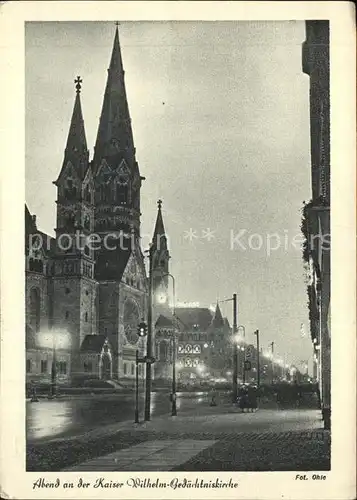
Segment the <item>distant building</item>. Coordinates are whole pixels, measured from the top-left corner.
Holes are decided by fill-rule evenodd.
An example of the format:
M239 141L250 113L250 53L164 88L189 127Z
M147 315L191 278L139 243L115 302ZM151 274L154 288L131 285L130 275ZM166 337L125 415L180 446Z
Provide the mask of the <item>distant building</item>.
M310 76L310 115L312 200L304 206L303 230L306 238L304 253L305 261L309 263L310 271L310 282L308 288L310 316L310 326L316 366L315 372L319 381L323 416L326 428L330 428L331 398L331 347L330 312L330 88L329 55L329 21L306 21L306 40L303 45L302 58L303 72Z
M196 382L202 380L209 381L210 379L227 378L227 371L231 370L232 364L232 330L226 318L223 318L218 303L214 314L209 308L201 308L197 307L189 308L177 308L176 313L178 324L178 331L177 338L178 346L177 355L178 377L182 382Z

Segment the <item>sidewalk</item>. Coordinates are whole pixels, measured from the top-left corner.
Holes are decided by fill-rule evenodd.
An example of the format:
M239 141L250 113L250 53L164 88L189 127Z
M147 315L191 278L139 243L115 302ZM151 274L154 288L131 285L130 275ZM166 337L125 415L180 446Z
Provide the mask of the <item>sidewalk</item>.
M139 467L135 470L143 470L143 456L151 456L153 470L180 470L224 470L258 470L270 470L271 464L283 470L294 470L294 467L308 467L326 469L329 465L329 446L330 434L323 431L319 410L289 410L285 411L259 410L255 413L241 413L230 405L219 407L210 407L200 408L200 414L180 414L176 417L167 416L157 417L149 422L135 424L131 421L114 424L69 438L53 439L44 443L27 444L27 470L38 471L62 470L77 466L82 470L122 470L126 467Z
M252 432L240 433L215 439L203 439L198 437L194 439L169 436L159 439L152 439L114 452L90 459L70 467L65 467L65 471L165 471L215 471L220 470L239 471L330 470L330 434L323 431L296 431L294 432Z

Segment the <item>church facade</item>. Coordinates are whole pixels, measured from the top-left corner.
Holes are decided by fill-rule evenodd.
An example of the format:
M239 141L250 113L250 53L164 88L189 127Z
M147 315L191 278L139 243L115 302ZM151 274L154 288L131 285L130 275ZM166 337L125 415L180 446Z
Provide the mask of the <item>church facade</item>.
M146 350L146 339L138 337L138 323L147 320L149 282L146 271L143 253L140 244L140 193L143 179L137 162L125 85L118 29L116 28L93 159L89 158L80 97L82 79L77 78L75 100L62 167L54 183L57 189L57 217L54 239L38 229L35 216L25 207L26 321L26 364L27 380L50 380L52 360L56 356L58 382L69 383L87 378L118 380L133 380L135 376L135 363L136 349L142 356ZM168 270L168 252L166 242L162 252L158 245L152 248L151 255L152 266ZM163 230L163 226L160 202L155 234ZM139 377L145 377L144 366L139 366Z
M126 92L118 29L116 28L93 159L89 158L80 96L82 80L77 76L74 106L61 168L54 183L57 189L55 238L43 233L39 228L35 217L25 205L26 337L26 382L51 383L53 361L56 366L56 380L58 384L84 385L87 379L99 379L121 384L132 384L135 380L136 351L142 358L147 352L147 338L138 336L139 323L148 321L149 295L151 291L153 344L152 352L155 359L152 370L153 384L168 385L172 379L174 359L178 369L184 364L182 372L190 371L191 352L186 352L185 361L181 355L188 344L196 346L196 334L203 330L202 364L220 371L225 370L225 359L232 358L227 351L227 339L230 335L230 326L223 320L218 307L215 316L207 309L203 327L197 318L192 319L192 311L188 314L175 308L175 279L170 273L170 258L162 212L162 201L158 200L158 212L148 257L148 273L141 247L140 228L140 205L142 181L136 155ZM139 364L139 378L145 379L145 364ZM192 362L196 370L196 356ZM209 340L210 349L204 347Z

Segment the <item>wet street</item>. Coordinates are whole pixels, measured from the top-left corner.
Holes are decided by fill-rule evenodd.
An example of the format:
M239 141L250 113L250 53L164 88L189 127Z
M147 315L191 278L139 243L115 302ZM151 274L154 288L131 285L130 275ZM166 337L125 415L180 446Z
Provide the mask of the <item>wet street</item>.
M89 395L62 397L55 400L41 399L36 403L26 402L26 424L27 438L29 442L39 441L55 437L70 436L97 428L98 426L134 420L135 403L134 394L115 394ZM199 411L200 406L209 404L209 395L205 393L177 393L177 411L194 413L195 410ZM153 392L151 400L151 411L152 417L171 414L171 405L168 392ZM140 420L143 420L144 408L144 399L142 394L139 403Z

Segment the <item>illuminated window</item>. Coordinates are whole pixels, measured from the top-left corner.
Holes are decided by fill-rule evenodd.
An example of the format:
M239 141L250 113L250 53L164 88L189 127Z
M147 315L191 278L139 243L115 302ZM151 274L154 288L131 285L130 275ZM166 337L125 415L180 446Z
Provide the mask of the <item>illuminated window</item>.
M185 347L185 352L187 353L191 353L192 351L192 346L189 344L188 343Z
M193 353L198 354L202 353L201 352L201 346L199 345L194 345L193 348Z
M192 360L190 358L186 358L185 361L185 367L192 367Z
M59 362L59 374L62 374L63 375L67 373L67 363L65 362Z
M178 353L180 354L184 353L184 346L181 344L179 344L178 349Z

